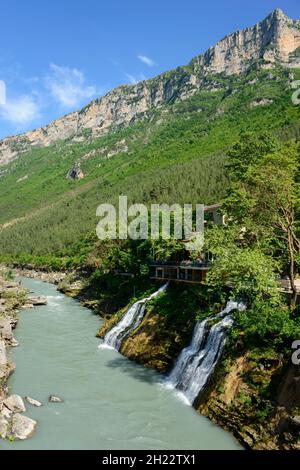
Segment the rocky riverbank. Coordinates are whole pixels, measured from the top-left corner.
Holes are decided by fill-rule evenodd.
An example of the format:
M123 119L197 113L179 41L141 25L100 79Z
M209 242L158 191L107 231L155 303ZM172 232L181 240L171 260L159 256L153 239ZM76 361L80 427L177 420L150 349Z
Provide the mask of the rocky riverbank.
M300 450L300 372L299 367L293 365L288 361L284 361L282 357L273 354L263 348L259 351L242 351L235 356L229 351L218 368L207 392L195 406L198 411L233 434L247 449L264 450Z
M10 361L8 352L11 347L17 347L18 343L13 336L13 331L16 327L18 322L17 314L20 309L33 305L35 299L28 300L28 292L18 283L13 281L11 272L3 268L0 268L0 438L12 440L20 439L21 440L31 437L35 430L37 422L27 417L23 414L26 410L23 399L19 396L14 394L10 395L7 383L9 377L15 369L15 364Z
M54 272L45 270L41 270L29 267L25 268L14 267L14 272L18 275L30 278L37 279L57 285L63 281L67 274L68 273L62 272Z

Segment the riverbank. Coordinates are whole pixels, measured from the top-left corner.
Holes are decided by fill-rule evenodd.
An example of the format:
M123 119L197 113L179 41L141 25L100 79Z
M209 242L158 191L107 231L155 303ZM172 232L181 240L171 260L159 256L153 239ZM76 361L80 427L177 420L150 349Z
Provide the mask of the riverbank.
M44 282L48 282L57 285L62 282L67 275L67 273L65 272L57 272L45 270L40 270L36 269L33 267L22 268L14 267L13 270L15 274L21 276L34 279L38 279Z
M233 434L245 448L265 450L267 449L300 450L299 438L300 386L300 367L292 366L289 357L284 358L272 350L262 346L258 349L248 350L240 337L229 347L216 371L207 391L194 406L197 411ZM150 306L147 311L138 329L126 338L122 345L120 352L129 359L161 373L168 373L183 347L189 345L196 319L191 310L188 316L189 320L162 315ZM67 295L80 299L83 304L92 308L104 318L104 323L97 335L103 339L106 332L114 326L126 311L126 306L116 312L115 308L103 312L99 307L97 295L91 295L92 290L86 288L87 280L76 273L66 274L61 273L62 280L58 285L58 289ZM30 277L45 279L45 273L36 271Z
M30 438L36 429L37 422L25 416L23 413L26 409L23 399L19 395L11 394L7 382L10 376L14 371L16 367L14 363L10 361L9 352L10 348L18 347L18 341L14 338L13 331L16 327L18 322L18 318L17 314L20 309L33 306L34 299L28 298L28 291L22 287L19 283L14 282L11 271L5 269L1 266L0 271L0 439L17 440L22 440Z

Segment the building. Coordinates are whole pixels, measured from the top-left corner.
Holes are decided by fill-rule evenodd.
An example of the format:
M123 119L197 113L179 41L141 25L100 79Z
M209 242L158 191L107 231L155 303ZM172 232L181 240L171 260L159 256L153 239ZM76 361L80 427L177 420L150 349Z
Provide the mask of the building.
M170 260L163 262L155 259L155 255L153 260L150 264L150 275L151 279L160 280L166 280L184 283L194 284L198 284L204 281L209 270L212 257L210 253L204 253L196 260L191 259L189 250L183 249L175 254ZM219 213L220 204L214 204L216 205L206 206L204 210L207 222L209 220L218 225L225 225L224 216Z

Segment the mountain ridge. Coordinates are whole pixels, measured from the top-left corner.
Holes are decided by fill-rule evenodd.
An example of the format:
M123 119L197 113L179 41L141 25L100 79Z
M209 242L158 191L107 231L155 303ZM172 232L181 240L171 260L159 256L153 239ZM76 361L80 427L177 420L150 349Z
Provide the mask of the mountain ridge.
M17 158L24 153L35 147L47 147L60 140L70 139L75 142L79 142L103 136L114 130L127 126L145 117L150 110L164 107L168 103L176 101L183 101L208 86L206 82L206 77L211 74L223 74L227 76L244 73L254 64L260 62L261 68L271 68L277 64L291 68L300 68L300 55L292 55L300 46L300 20L294 20L286 16L280 9L276 9L262 21L251 27L227 35L204 53L193 58L187 66L181 66L152 78L133 85L122 85L110 91L104 96L96 99L80 110L73 112L55 120L47 125L16 136L8 137L0 141L0 165L4 165Z

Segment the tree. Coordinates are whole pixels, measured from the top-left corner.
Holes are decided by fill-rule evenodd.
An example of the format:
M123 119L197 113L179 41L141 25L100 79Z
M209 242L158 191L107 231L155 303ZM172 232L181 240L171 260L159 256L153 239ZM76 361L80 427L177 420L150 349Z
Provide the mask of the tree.
M226 288L230 288L232 297L241 299L249 305L257 301L267 301L272 305L278 305L280 299L277 287L276 277L277 263L272 257L265 255L259 248L244 246L241 232L235 227L214 227L207 231L205 242L206 249L212 253L214 260L206 280L207 285L216 291L223 293Z
M297 262L300 252L300 243L297 222L297 207L300 199L299 194L299 146L293 142L281 144L274 138L265 134L259 138L248 134L234 148L229 154L230 162L228 167L231 174L232 182L224 205L228 214L232 217L231 223L237 223L245 228L245 240L248 239L248 243L255 243L263 248L279 255L281 249L281 258L283 265L286 265L292 292L291 306L296 305L297 291L295 283L295 277L297 273Z

